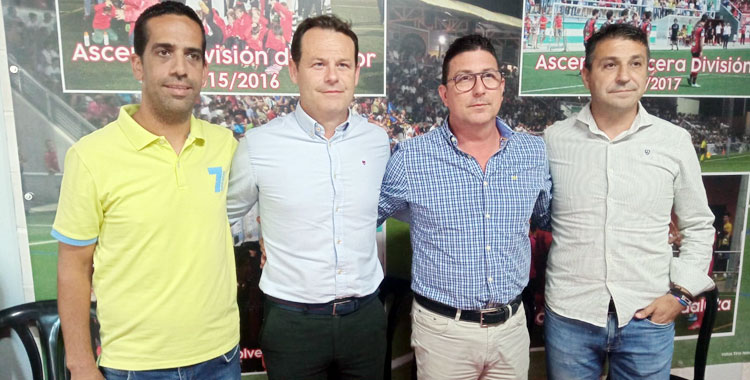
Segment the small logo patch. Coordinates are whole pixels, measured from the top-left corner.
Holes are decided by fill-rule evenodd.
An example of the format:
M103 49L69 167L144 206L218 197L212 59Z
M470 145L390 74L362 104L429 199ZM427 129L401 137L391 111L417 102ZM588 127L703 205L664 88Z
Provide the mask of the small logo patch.
M366 161L364 160L361 161L363 166L366 165Z
M644 153L647 155L649 155L651 153L650 149L645 149Z
M208 170L209 175L215 176L215 178L214 191L217 193L221 192L223 183L223 168L221 167L209 167Z

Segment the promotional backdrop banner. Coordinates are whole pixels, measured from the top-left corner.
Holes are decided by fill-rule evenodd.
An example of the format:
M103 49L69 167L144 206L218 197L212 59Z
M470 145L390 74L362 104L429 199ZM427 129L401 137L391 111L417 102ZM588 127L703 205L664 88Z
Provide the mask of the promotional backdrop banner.
M376 8L378 0L275 1L244 2L233 0L186 0L186 4L194 8L203 22L207 40L206 61L209 67L208 79L204 85L203 94L239 93L258 94L296 94L296 88L289 78L288 67L291 57L290 48L293 31L301 20L315 12L333 13L345 20L351 21L353 29L359 38L359 64L362 72L355 92L359 95L381 95L385 94L384 23L377 17L371 17L371 9ZM138 16L147 8L160 0L93 0L85 2L78 0L57 0L58 22L58 35L64 92L138 92L141 86L133 79L129 60L133 50L133 30Z
M580 79L579 73L584 66L586 42L592 33L607 24L624 23L636 26L648 33L651 55L646 96L739 97L750 97L750 22L733 4L718 8L712 5L708 11L705 4L680 7L668 7L665 3L640 1L636 2L574 2L542 1L540 6L525 8L521 60L521 78L520 94L528 96L559 96L588 94ZM695 85L689 80L690 74L698 76Z
M506 81L499 117L516 132L542 136L547 127L580 111L589 102L579 74L584 37L566 24L578 20L579 33L594 8L601 10L595 26L601 25L611 2L577 1L556 0L503 2L472 0L290 0L279 2L268 0L182 0L201 13L208 35L211 76L193 110L195 116L231 130L238 140L245 139L247 131L294 111L299 104L285 64L273 60L287 55L289 35L305 16L334 13L353 22L364 58L359 86L349 109L388 133L391 146L426 134L442 125L449 115L438 93L444 53L457 37L476 32L492 40ZM65 167L64 156L73 143L116 119L121 106L140 102L139 88L126 58L131 54L130 32L136 4L146 4L148 0L12 0L2 1L12 94L13 103L21 184L28 240L32 276L36 300L57 299L57 240L50 236ZM750 175L750 102L742 92L750 92L746 74L700 72L697 81L701 87L686 87L688 72L668 76L682 79L676 91L651 92L640 102L647 111L688 131L701 166L708 202L714 215L715 241L710 275L719 289L719 305L708 358L709 366L750 361L750 281L750 266L742 264L750 249L748 234ZM388 310L393 379L409 379L415 363L410 345L411 255L409 225L391 218L382 227L386 277L380 292ZM260 230L254 210L233 226L238 304L240 311L240 356L245 379L265 379L259 336L263 315L259 242ZM532 346L529 379L547 379L543 342L545 267L550 232L531 228L530 239L535 241L529 284L524 293ZM693 365L698 329L706 303L699 300L677 318L673 372L688 371ZM651 37L656 60L663 53L692 60L688 46L664 47L659 35L675 17L688 28L696 22L696 13L654 7ZM698 4L712 6L711 20L725 19L737 8L740 20L748 21L750 1L735 1L729 5L701 0ZM724 45L707 44L704 54L731 54L732 62L745 62L743 41L732 38ZM527 28L521 7L532 22L546 13L545 33ZM555 61L553 70L534 70L542 54L548 69L552 68L550 57L578 57ZM240 24L243 19L250 23L249 36L226 26ZM550 32L559 11L565 34ZM264 46L253 46L266 19ZM728 380L741 379L740 374L715 377ZM272 36L283 38L285 46L275 45ZM238 61L252 56L253 62L233 62L236 51ZM721 97L708 97L707 91L720 91ZM275 74L279 88L269 87ZM544 75L531 87L535 73ZM536 41L536 48L520 47ZM644 8L635 4L628 11ZM569 94L575 97L542 95Z

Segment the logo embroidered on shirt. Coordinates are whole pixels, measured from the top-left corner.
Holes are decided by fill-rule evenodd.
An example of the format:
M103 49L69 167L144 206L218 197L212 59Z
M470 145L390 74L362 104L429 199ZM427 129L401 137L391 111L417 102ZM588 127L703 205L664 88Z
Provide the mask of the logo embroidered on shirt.
M513 180L517 180L517 177L518 176L514 175L510 178Z
M362 165L366 165L366 161L364 160L360 161L362 162Z
M649 155L651 151L649 150L651 149L645 149L644 153L647 155Z

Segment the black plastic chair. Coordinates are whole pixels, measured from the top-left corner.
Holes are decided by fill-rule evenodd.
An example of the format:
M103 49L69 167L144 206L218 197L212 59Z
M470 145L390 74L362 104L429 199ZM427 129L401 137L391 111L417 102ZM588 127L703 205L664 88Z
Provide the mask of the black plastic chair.
M392 342L400 315L405 308L410 308L413 295L410 286L410 280L395 277L386 276L381 284L379 296L386 308L387 321L386 342L386 359L384 365L384 380L391 380ZM416 379L416 363L412 367L412 379Z
M707 291L695 298L705 297L706 305L703 318L699 332L695 354L694 365L694 373L693 380L705 380L705 372L710 341L716 317L718 298L718 291L714 286L714 289ZM688 380L686 378L674 375L670 375L670 380Z
M23 344L30 362L34 380L65 380L70 379L70 375L66 368L62 335L56 300L47 300L18 305L0 311L0 331L11 329L16 332ZM91 318L92 347L96 353L96 348L99 344L98 334L99 326L96 319L95 304L91 305ZM41 347L38 347L32 332L32 326L38 329Z

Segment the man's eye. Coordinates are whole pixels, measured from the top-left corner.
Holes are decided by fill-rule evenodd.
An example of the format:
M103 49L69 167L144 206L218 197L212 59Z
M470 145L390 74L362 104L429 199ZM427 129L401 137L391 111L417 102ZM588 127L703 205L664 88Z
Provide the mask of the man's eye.
M460 75L455 78L456 83L457 82L465 82L469 81L473 79L473 76L471 75Z
M482 79L492 79L497 80L498 78L498 74L491 72L486 72L481 74Z

